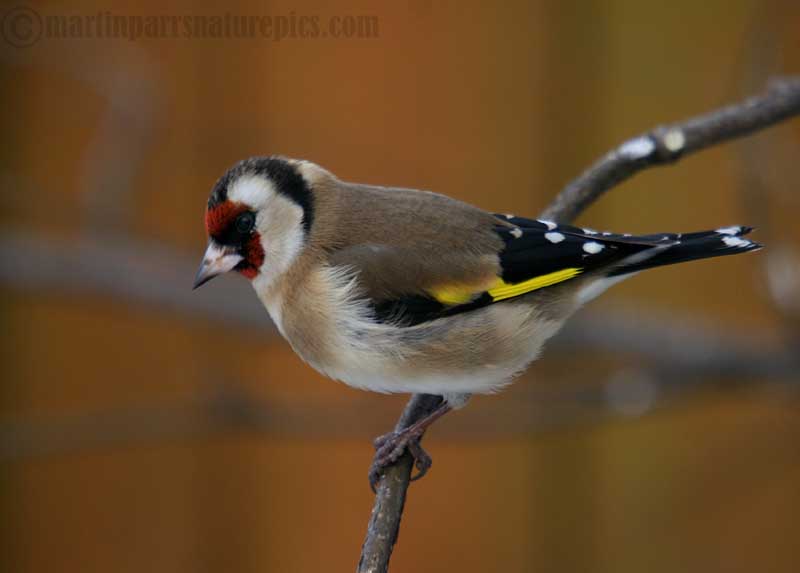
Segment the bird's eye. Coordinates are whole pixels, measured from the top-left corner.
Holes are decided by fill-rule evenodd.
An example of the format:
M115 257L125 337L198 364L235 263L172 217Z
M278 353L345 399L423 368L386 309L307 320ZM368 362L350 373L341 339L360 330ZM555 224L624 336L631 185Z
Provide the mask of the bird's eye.
M253 229L255 222L255 217L253 213L249 212L244 212L238 216L235 222L236 229L240 234L244 235L250 233Z

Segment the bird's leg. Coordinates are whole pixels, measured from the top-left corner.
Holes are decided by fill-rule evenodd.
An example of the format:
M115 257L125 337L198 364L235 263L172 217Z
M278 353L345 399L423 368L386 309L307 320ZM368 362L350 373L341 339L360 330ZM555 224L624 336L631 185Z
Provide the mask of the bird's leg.
M423 477L432 465L432 459L422 447L420 442L427 428L436 420L451 410L451 406L447 402L444 402L428 415L402 430L390 432L375 439L374 444L376 451L369 473L369 481L374 492L378 482L385 468L395 462L407 449L414 458L418 473L412 477L412 481Z

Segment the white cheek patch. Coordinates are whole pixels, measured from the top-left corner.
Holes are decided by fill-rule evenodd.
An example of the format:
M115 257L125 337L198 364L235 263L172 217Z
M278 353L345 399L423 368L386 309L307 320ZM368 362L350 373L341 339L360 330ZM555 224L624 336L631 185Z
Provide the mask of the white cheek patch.
M256 211L261 209L276 195L276 191L272 183L263 177L252 176L250 177L243 177L233 183L228 191L228 199L235 203L240 203L246 205Z
M277 193L262 207L257 216L256 228L260 235L262 246L265 252L265 258L256 281L262 287L266 287L288 270L303 248L305 241L305 232L303 228L303 211L301 207Z

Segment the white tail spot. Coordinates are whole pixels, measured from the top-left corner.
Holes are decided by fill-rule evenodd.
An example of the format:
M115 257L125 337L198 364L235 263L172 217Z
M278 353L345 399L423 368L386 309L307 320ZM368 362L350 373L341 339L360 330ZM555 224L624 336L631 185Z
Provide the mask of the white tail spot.
M584 243L583 247L582 247L584 251L590 254L596 254L600 252L604 249L604 245L593 241Z
M733 236L725 236L722 240L727 246L732 247L746 247L752 244L750 241Z

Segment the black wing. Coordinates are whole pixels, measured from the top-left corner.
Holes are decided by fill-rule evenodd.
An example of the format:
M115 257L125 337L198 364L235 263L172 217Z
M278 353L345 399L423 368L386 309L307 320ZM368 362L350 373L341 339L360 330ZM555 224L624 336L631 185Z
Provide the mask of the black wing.
M673 239L634 237L606 233L543 221L496 214L498 220L493 231L502 239L504 247L499 253L500 271L495 284L483 290L464 290L463 286L443 285L426 293L375 301L372 306L379 320L407 325L412 325L439 318L469 311L567 281L597 269L613 267L615 263L628 259L639 252L673 243ZM453 296L454 288L458 296Z

